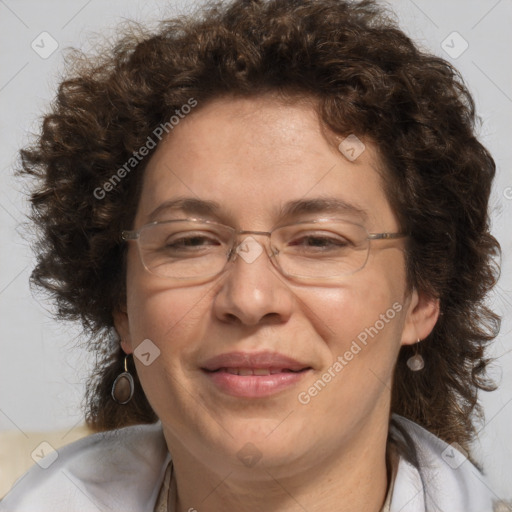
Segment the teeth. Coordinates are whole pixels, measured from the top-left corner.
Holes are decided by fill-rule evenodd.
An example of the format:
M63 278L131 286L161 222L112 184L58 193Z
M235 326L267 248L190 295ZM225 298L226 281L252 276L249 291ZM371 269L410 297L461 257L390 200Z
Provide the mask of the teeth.
M269 368L260 368L258 369L254 369L253 372L254 375L268 375L271 373Z

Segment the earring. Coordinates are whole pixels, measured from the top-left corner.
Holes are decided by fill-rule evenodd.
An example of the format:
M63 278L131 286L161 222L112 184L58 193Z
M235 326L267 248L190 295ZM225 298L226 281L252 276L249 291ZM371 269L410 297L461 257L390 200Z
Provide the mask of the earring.
M418 353L418 344L422 340L418 339L415 346L415 354L408 359L407 361L407 365L410 369L410 370L415 372L423 369L425 364L424 361L423 357Z
M134 380L132 376L129 372L127 366L127 361L128 355L126 355L124 359L124 372L123 372L117 376L113 384L111 392L112 399L117 403L121 405L127 404L133 396L135 387Z

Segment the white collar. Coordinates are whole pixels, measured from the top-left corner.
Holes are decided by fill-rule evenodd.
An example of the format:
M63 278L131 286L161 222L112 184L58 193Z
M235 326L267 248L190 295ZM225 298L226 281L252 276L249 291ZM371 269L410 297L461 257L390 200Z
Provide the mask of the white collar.
M151 424L128 427L114 431L91 435L58 450L58 458L49 468L43 469L36 465L17 481L10 493L0 502L0 512L22 511L27 512L88 512L97 511L152 512L170 459L160 423ZM420 470L400 457L389 512L492 512L492 501L493 495L480 472L466 459L455 470L446 462L447 454L462 457L460 453L452 450L450 446L415 423L397 415L392 415L396 422L405 428L416 446Z
M484 477L474 465L461 453L454 448L419 425L405 418L395 414L393 418L399 425L403 426L412 440L417 452L419 468L414 466L401 457L399 463L389 512L493 512L493 499L499 499L491 490Z

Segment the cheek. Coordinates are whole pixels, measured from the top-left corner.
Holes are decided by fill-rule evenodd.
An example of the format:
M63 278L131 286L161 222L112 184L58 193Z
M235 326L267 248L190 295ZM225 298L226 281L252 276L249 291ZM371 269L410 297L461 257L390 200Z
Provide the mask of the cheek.
M317 289L309 291L307 304L310 306L308 316L316 331L332 348L343 349L347 343L357 338L364 339L366 333L370 330L375 338L375 329L380 333L398 332L401 326L402 294L380 282L371 281L365 283L358 280L357 287L352 285L330 289Z
M401 269L387 266L387 273L380 267L371 267L357 275L357 280L347 280L344 285L337 288L314 289L310 304L315 304L315 315L311 314L309 319L323 339L324 368L321 374L314 377L305 389L308 394L310 389L312 396L322 395L315 398L317 406L342 415L346 413L347 407L356 410L365 410L368 415L383 392L391 388L393 370L400 346L400 342L406 308L404 304L404 282Z
M160 290L144 286L134 290L131 301L129 301L128 312L130 319L130 330L132 334L134 347L144 339L149 338L159 347L162 352L175 352L189 346L191 338L201 339L201 333L211 300L208 289L187 288Z
M198 341L206 339L208 335L206 321L211 300L207 289L187 288L164 290L144 286L133 289L132 298L129 308L130 326L134 350L144 339L149 339L158 349L158 356L148 367L136 359L137 370L142 386L149 401L159 417L168 420L169 411L173 412L174 422L181 421L190 414L189 408L191 403L194 404L197 398L193 383L194 376L190 372L190 362L194 357Z
M151 339L163 352L179 345L184 332L191 329L205 313L209 298L209 287L194 286L178 288L170 288L165 281L148 273L143 267L135 250L129 253L127 265L127 306L132 349L136 347L143 339Z
M315 291L310 304L315 304L315 315L310 314L309 319L313 324L316 333L320 333L323 339L321 344L316 346L323 352L324 365L321 371L315 374L301 389L303 393L299 398L300 403L308 402L315 410L324 411L332 417L348 422L356 422L357 417L369 418L378 403L386 404L388 399L381 402L381 397L391 389L393 370L400 346L400 337L405 309L402 296L397 288L390 286L386 279L372 274L371 278L358 280L357 285L353 284L335 289ZM347 410L352 413L347 416Z

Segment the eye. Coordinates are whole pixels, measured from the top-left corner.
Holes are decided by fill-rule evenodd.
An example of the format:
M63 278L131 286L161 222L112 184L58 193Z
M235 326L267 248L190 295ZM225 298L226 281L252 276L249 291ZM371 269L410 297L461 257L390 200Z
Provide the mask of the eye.
M340 235L333 235L335 234L324 232L326 233L305 234L298 236L291 240L288 244L290 246L300 247L308 249L318 249L322 250L331 249L339 249L346 248L353 245L348 239Z
M218 246L222 244L220 240L211 235L196 233L179 233L167 237L161 245L162 249L180 251L191 251L195 249L199 249Z

